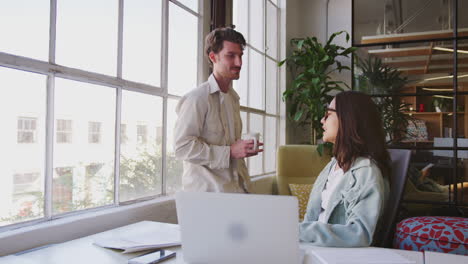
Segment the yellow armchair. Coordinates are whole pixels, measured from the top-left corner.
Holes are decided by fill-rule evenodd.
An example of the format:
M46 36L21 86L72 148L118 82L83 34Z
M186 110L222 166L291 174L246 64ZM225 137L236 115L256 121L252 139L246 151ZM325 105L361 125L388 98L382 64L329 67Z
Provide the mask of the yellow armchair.
M312 145L283 145L278 148L277 155L277 177L278 195L291 195L289 184L293 183L296 184L313 184L321 171L326 165L330 161L331 157L325 154L321 156L317 153L316 146Z

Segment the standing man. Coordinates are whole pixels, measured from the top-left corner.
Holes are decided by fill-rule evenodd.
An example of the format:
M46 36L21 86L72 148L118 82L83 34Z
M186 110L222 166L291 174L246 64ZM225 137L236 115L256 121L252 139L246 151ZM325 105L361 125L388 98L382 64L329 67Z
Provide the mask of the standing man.
M205 52L213 71L208 80L188 93L180 100L176 110L178 117L175 128L175 155L177 159L185 161L182 182L184 190L193 191L249 193L250 178L243 158L256 155L263 150L253 149L254 140L241 140L242 126L240 111L239 97L232 87L232 81L239 79L242 63L243 50L246 44L245 40L242 34L230 28L218 28L209 33L205 40Z

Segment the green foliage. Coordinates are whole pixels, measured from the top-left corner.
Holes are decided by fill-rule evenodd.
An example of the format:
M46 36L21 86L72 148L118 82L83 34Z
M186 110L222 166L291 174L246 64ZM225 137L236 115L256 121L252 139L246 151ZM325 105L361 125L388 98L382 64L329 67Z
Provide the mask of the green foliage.
M346 33L346 41L349 41L349 34L344 31L333 33L325 45L320 44L316 37L311 37L295 39L291 39L291 45L293 49L292 54L277 65L281 66L286 63L292 72L294 79L291 84L283 94L283 100L288 102L287 112L289 117L300 125L310 124L312 130L317 130L317 137L320 138L322 133L320 121L325 113L325 106L333 98L328 94L333 91L343 91L343 86L347 86L344 82L331 80L330 74L335 71L350 70L349 66L344 66L336 59L341 56L346 58L355 51L355 47L345 48L332 43L334 38L342 33ZM311 142L315 142L314 138Z
M33 197L30 202L27 202L20 211L15 212L11 212L9 215L0 217L0 223L4 222L5 223L15 223L23 221L31 220L37 218L41 218L43 210L44 202L43 192L37 191L27 193L23 193L23 195L27 195Z
M162 154L155 152L151 152L147 150L142 150L136 158L132 158L122 157L120 165L120 194L132 199L135 197L140 197L144 194L159 193L162 187ZM181 177L183 170L182 163L169 155L167 155L166 163L168 172L171 176L166 177L167 181L166 186L167 192L173 192L177 187L181 185ZM174 175L178 175L180 177L174 177Z
M356 87L360 91L368 93L387 94L397 93L402 87L408 83L408 78L401 76L401 72L396 69L382 63L380 58L370 56L365 60L357 59L357 65L363 73L358 78L360 82ZM413 119L411 116L404 113L409 111L411 104L401 103L399 97L391 96L386 97L375 97L374 100L381 112L384 129L387 136L387 144L391 144L400 139L400 137L406 133L406 128Z
M364 80L368 82L360 85L359 86L360 90L364 92L373 93L381 93L385 94L389 92L396 92L408 82L407 78L401 76L401 72L396 69L389 66L383 64L381 59L376 57L369 56L366 60L357 59L357 66L361 69L362 73L360 81Z
M400 137L406 133L406 129L408 125L413 119L410 115L404 113L409 111L409 106L412 104L401 103L398 97L375 97L374 100L381 113L382 117L383 127L385 132L387 136L387 144L393 143L400 139Z
M451 107L453 106L453 99L433 96L432 99L432 104L434 108L434 112L435 111L437 110L435 108L437 107L443 112L451 111Z

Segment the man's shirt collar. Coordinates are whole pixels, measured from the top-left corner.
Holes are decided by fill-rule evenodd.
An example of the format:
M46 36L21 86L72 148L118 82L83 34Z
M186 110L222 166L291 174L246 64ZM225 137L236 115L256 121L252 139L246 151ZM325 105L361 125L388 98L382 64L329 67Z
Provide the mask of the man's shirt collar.
M222 93L216 80L214 76L214 74L211 74L208 79L208 81L210 88L210 94L212 94L216 92L218 92ZM232 88L232 81L231 83L228 92L231 96L237 100L241 99L240 98L236 91Z

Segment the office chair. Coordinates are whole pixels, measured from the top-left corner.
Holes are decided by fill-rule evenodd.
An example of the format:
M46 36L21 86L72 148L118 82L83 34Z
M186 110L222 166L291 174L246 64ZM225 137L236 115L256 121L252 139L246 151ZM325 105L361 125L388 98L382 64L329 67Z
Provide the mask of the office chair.
M388 149L391 159L392 179L389 198L384 213L381 224L382 229L381 230L377 246L390 248L392 245L393 236L395 232L396 218L398 213L405 188L407 173L411 156L411 150L395 149Z

